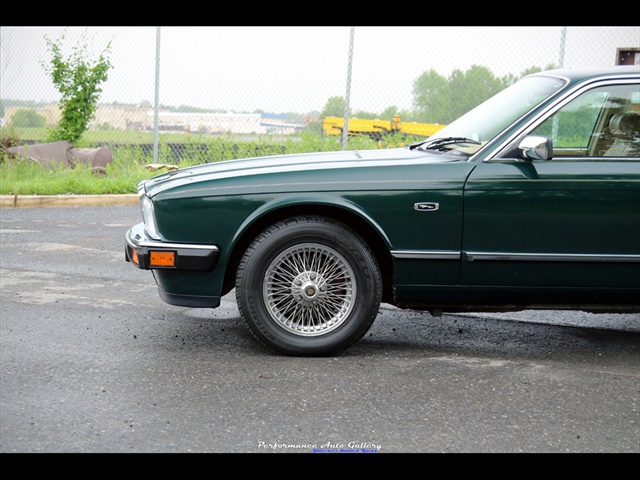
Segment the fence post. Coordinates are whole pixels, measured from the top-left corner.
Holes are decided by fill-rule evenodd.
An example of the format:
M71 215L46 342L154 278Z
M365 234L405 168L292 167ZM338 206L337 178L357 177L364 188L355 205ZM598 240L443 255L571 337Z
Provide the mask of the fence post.
M348 128L348 123L350 108L350 99L351 81L352 59L353 55L354 33L355 27L351 27L349 48L348 63L347 80L345 100L344 123L342 134L342 150L347 150Z
M154 134L153 163L158 163L158 147L159 141L158 137L159 121L159 87L160 65L160 27L156 27L156 64L155 87L155 99L154 122Z

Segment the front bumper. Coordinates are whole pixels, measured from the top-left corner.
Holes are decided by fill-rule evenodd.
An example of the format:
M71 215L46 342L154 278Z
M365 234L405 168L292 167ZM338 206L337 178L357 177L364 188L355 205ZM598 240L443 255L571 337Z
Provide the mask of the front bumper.
M142 222L128 230L125 236L125 260L132 263L139 268L147 270L156 269L163 269L187 271L212 271L217 263L219 255L219 248L213 245L170 243L150 239L146 236Z

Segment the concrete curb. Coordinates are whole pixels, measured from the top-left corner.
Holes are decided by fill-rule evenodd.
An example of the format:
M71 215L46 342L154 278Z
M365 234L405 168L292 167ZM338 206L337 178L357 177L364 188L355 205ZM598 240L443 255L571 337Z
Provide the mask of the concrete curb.
M0 208L21 208L56 207L87 206L139 205L139 198L137 194L108 194L106 195L4 195L0 195Z

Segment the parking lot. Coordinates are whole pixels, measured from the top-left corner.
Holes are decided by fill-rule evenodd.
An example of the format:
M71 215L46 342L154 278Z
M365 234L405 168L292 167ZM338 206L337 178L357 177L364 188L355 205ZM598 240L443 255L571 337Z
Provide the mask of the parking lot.
M604 315L554 311L432 317L428 313L405 311L384 305L370 333L339 357L295 358L276 354L257 344L239 317L233 294L226 296L218 310L190 309L166 305L158 296L151 273L135 269L124 261L123 238L126 229L141 218L137 206L0 209L1 281L0 349L0 453L184 453L188 452L237 453L535 453L640 453L640 321L637 315Z

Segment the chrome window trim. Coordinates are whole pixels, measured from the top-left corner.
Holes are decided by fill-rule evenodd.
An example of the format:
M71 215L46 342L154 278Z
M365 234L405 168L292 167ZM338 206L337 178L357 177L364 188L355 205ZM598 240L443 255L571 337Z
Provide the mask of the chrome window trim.
M537 127L551 115L555 113L580 95L589 90L603 86L617 84L638 84L640 77L631 75L628 77L622 77L614 75L577 85L566 91L561 90L555 95L562 95L560 99L555 101L540 112L532 119L511 135L498 144L494 144L490 142L473 155L468 161L472 161L480 155L484 155L483 163L495 160L503 160L495 157L517 138L526 131ZM557 77L565 80L565 77Z

